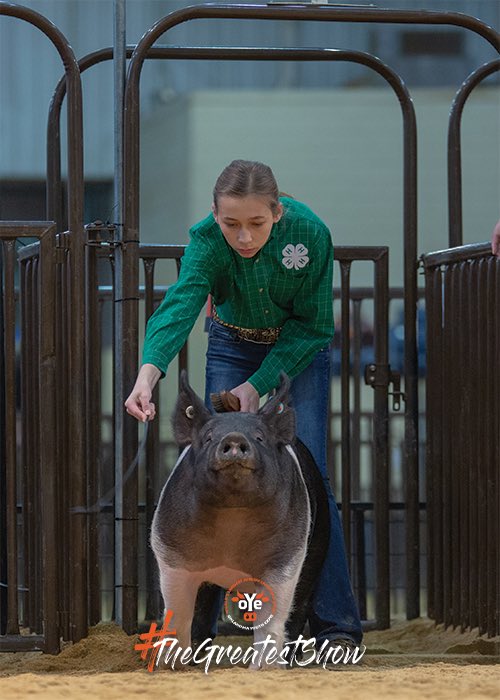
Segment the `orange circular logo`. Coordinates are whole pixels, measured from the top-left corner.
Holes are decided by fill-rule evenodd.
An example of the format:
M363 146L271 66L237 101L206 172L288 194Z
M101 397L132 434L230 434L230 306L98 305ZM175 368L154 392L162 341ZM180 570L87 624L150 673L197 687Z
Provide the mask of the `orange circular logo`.
M267 624L275 614L276 604L274 593L270 586L258 578L248 577L236 581L226 592L224 603L224 610L228 618L233 624L242 629L249 630L257 629Z

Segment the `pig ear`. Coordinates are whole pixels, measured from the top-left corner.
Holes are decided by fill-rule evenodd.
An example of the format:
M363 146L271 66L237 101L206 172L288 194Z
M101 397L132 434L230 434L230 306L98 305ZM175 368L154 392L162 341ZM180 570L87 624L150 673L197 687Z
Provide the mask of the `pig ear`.
M180 389L173 415L173 427L175 440L179 446L184 446L193 442L194 436L211 416L201 399L194 391L189 384L186 371L182 370L180 377Z
M290 399L289 392L291 381L284 372L280 372L280 385L275 394L259 411L259 414L263 416L270 429L272 430L274 439L279 443L284 443L289 444L294 440L296 433L296 427L295 412L289 405Z

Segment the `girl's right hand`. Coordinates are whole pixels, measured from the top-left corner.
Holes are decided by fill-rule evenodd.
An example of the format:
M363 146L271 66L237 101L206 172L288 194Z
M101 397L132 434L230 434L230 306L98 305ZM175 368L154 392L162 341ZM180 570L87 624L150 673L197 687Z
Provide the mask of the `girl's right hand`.
M155 405L151 402L152 392L161 374L160 370L153 365L146 364L141 367L133 389L131 393L125 402L125 407L128 414L143 422L154 419L155 415Z

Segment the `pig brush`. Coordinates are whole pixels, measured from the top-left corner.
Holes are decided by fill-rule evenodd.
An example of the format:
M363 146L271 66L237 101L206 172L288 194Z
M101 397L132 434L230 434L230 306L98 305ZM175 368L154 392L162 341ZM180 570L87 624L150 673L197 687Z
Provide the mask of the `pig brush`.
M240 410L240 402L238 397L229 391L224 390L217 393L210 393L210 399L215 411L219 413L228 412L236 412Z

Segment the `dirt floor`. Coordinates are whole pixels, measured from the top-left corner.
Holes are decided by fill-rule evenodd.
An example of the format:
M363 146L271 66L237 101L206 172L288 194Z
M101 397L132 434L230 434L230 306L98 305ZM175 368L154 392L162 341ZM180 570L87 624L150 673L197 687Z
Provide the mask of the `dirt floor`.
M366 653L359 665L349 667L335 666L332 671L310 666L288 670L275 669L255 672L226 663L221 667L211 666L207 675L200 665L176 672L164 669L150 673L140 655L134 648L137 638L128 636L114 624L101 624L92 629L88 638L74 645L67 644L57 657L33 653L0 653L0 699L5 700L23 700L27 698L91 700L124 700L140 697L152 699L155 694L173 700L237 700L245 698L290 700L308 697L312 700L368 700L453 699L500 698L500 639L481 638L475 630L462 633L437 626L427 619L409 622L396 622L390 630L369 632L365 635ZM248 646L249 638L219 638L214 643Z

